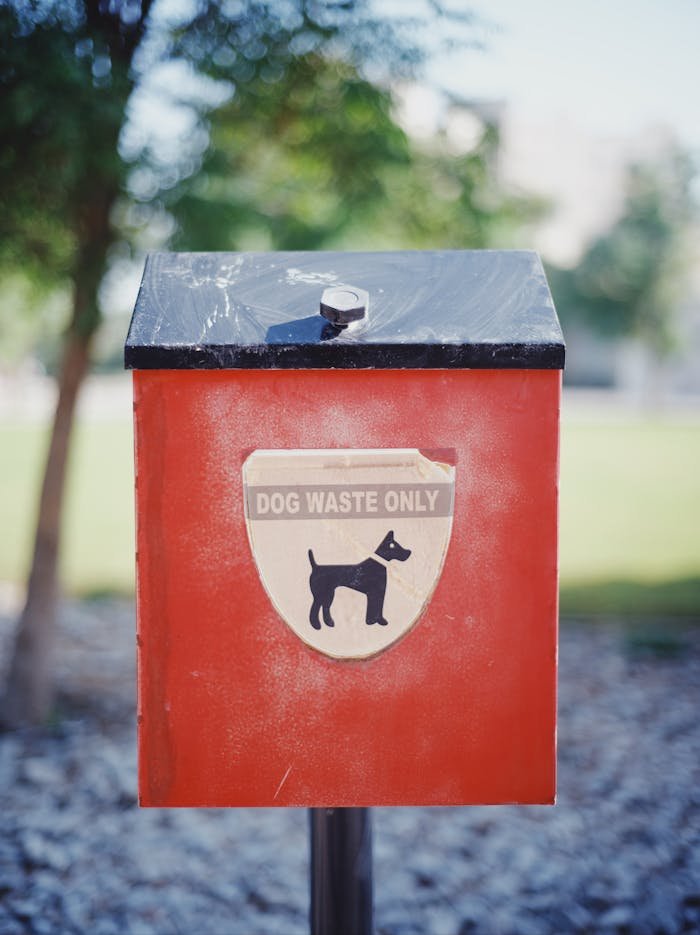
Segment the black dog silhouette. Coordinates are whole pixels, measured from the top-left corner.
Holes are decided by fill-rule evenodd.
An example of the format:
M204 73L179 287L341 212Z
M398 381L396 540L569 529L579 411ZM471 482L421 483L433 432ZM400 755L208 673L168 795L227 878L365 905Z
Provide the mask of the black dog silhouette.
M325 624L330 627L335 626L330 611L337 587L346 587L365 594L367 598L366 623L385 626L389 623L383 616L383 606L386 589L387 575L386 566L372 557L354 565L320 565L316 563L311 548L308 553L312 569L310 577L310 586L313 598L310 614L310 623L314 629L320 630L319 610L321 608ZM411 551L402 547L394 538L394 531L389 531L377 548L374 554L387 562L394 560L404 561L410 556Z

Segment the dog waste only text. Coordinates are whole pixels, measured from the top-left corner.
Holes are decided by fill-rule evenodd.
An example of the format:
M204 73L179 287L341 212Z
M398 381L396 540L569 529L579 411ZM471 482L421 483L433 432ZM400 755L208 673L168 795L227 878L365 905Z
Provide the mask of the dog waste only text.
M375 516L444 516L451 510L451 485L403 484L399 485L351 486L343 487L339 485L314 486L254 487L248 489L248 508L252 519L332 518L353 518Z

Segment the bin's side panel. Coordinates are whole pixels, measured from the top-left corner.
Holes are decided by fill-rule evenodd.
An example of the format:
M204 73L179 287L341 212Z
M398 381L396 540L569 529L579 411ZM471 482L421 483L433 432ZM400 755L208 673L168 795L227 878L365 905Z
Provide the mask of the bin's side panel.
M147 371L134 373L137 458L140 795L143 805L272 805L333 806L552 802L555 790L558 430L561 376L557 371ZM277 615L260 582L245 532L241 466L252 449L338 448L454 449L456 461L455 509L452 536L440 581L421 620L402 640L372 659L336 661L305 645Z

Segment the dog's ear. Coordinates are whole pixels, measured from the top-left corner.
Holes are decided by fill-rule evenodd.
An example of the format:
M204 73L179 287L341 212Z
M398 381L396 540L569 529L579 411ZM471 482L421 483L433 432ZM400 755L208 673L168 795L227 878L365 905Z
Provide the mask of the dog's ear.
M394 539L394 531L392 530L390 530L387 536L387 538L392 539Z

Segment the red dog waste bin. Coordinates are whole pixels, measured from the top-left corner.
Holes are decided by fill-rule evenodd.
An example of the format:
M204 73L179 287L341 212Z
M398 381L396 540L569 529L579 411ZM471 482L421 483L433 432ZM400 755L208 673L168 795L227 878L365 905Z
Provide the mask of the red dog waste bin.
M133 369L136 448L139 774L141 804L152 806L343 806L552 802L555 794L558 437L563 340L541 265L531 252L157 254L149 256L126 347L126 365Z

